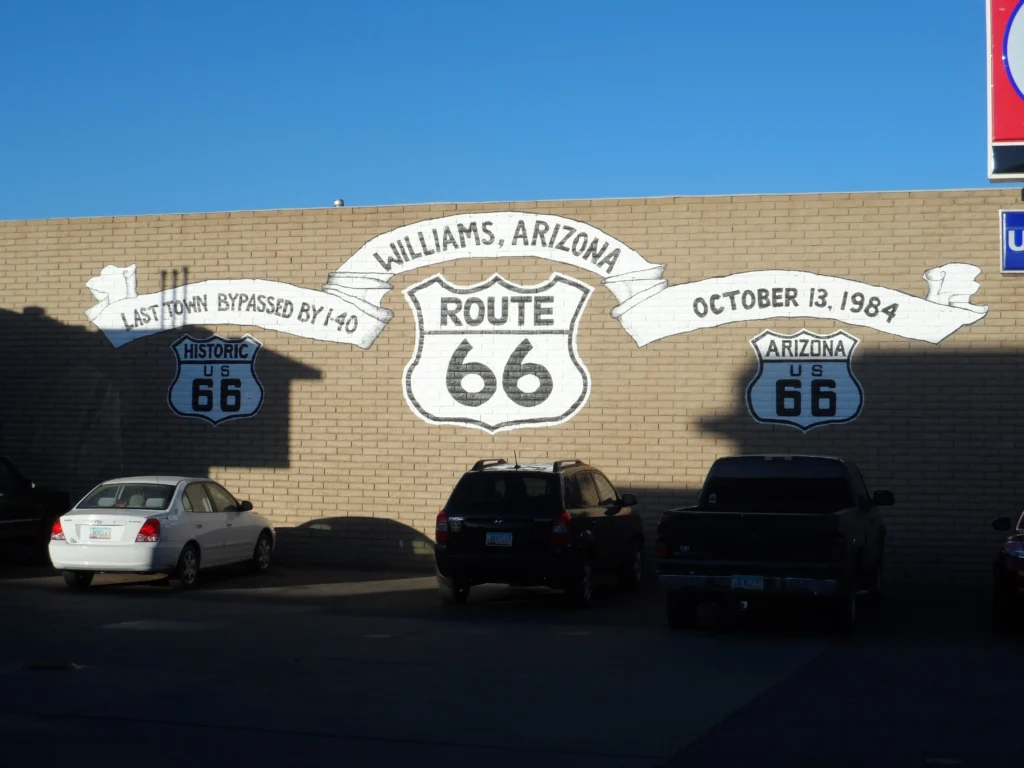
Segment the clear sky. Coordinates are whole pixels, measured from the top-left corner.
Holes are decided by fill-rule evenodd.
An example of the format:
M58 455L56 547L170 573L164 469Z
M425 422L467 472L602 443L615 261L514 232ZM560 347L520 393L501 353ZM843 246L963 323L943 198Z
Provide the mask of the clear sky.
M752 0L443 2L259 2L46 2L7 0L0 23L0 219L328 206L339 196L352 205L636 196L986 187L985 21L984 0Z

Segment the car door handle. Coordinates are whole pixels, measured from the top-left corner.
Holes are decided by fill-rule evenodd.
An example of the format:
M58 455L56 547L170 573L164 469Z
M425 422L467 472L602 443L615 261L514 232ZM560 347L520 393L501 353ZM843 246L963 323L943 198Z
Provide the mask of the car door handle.
M229 522L230 523L226 523L226 527L232 527L233 524Z
M203 527L202 524L196 524L196 528L201 528Z

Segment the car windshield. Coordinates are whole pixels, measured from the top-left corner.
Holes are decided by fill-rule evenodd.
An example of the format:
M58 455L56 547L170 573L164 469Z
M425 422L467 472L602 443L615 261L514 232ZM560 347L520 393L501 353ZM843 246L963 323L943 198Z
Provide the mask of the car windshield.
M79 509L149 509L163 510L168 508L175 489L173 485L138 483L113 483L102 485L95 489L78 504Z
M698 503L703 509L724 511L778 513L782 512L829 514L855 506L847 471L841 462L825 459L777 460L767 461L762 458L738 458L715 462L701 491Z
M537 474L502 472L478 472L467 474L460 480L446 506L448 514L469 514L495 510L506 516L544 514L559 511L561 502L558 477L552 474Z

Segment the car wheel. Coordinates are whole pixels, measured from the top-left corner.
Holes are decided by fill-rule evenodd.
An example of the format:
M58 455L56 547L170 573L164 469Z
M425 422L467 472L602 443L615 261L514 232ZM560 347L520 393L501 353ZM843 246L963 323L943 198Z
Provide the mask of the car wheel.
M622 586L628 589L637 589L642 586L644 577L644 565L643 546L639 543L634 544L628 561L621 571L619 579Z
M873 616L877 616L881 611L883 596L883 589L884 575L882 562L879 562L872 577L870 590L866 596L866 607Z
M1020 606L1010 599L999 589L993 592L992 615L992 627L995 632L1006 632L1014 630L1021 624Z
M271 537L269 533L263 532L260 535L255 546L253 556L249 564L250 570L255 573L264 573L268 571L270 567L272 558L273 546Z
M856 592L851 589L843 592L838 596L832 599L830 609L830 624L833 629L842 632L852 631L857 621L857 599Z
M670 628L674 630L692 629L696 624L698 608L697 601L688 596L669 592L666 598L666 615Z
M467 583L460 581L456 581L451 584L444 584L439 581L438 590L443 602L447 604L465 604L468 600L470 591L470 587Z
M183 590L195 589L198 585L200 564L200 553L198 547L193 543L189 543L181 550L176 568L171 578L172 587Z
M593 566L590 557L584 557L576 565L574 569L571 582L566 593L572 605L579 608L589 608L593 602L594 580Z
M76 590L83 590L89 587L94 577L94 573L90 571L81 571L63 570L63 577L66 585L70 588Z

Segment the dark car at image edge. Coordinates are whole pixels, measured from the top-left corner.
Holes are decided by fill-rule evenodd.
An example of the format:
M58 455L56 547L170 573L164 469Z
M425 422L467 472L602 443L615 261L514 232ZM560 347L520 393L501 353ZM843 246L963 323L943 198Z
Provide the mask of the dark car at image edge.
M996 531L1009 534L999 547L993 570L993 627L999 631L1019 628L1024 622L1024 515L1020 515L1015 526L1012 518L1006 517L997 519L991 524Z
M7 457L0 456L0 541L14 541L30 546L35 559L49 563L47 551L53 521L70 508L71 504L69 494L63 491L39 487L22 473Z
M644 569L644 542L642 520L632 509L638 502L631 494L619 494L603 472L576 459L540 464L510 464L504 459L481 459L459 480L436 520L435 559L439 592L446 603L465 603L473 586L490 582L515 586L545 586L565 591L571 602L580 607L590 605L598 578L612 573L623 586L635 588L642 584Z

